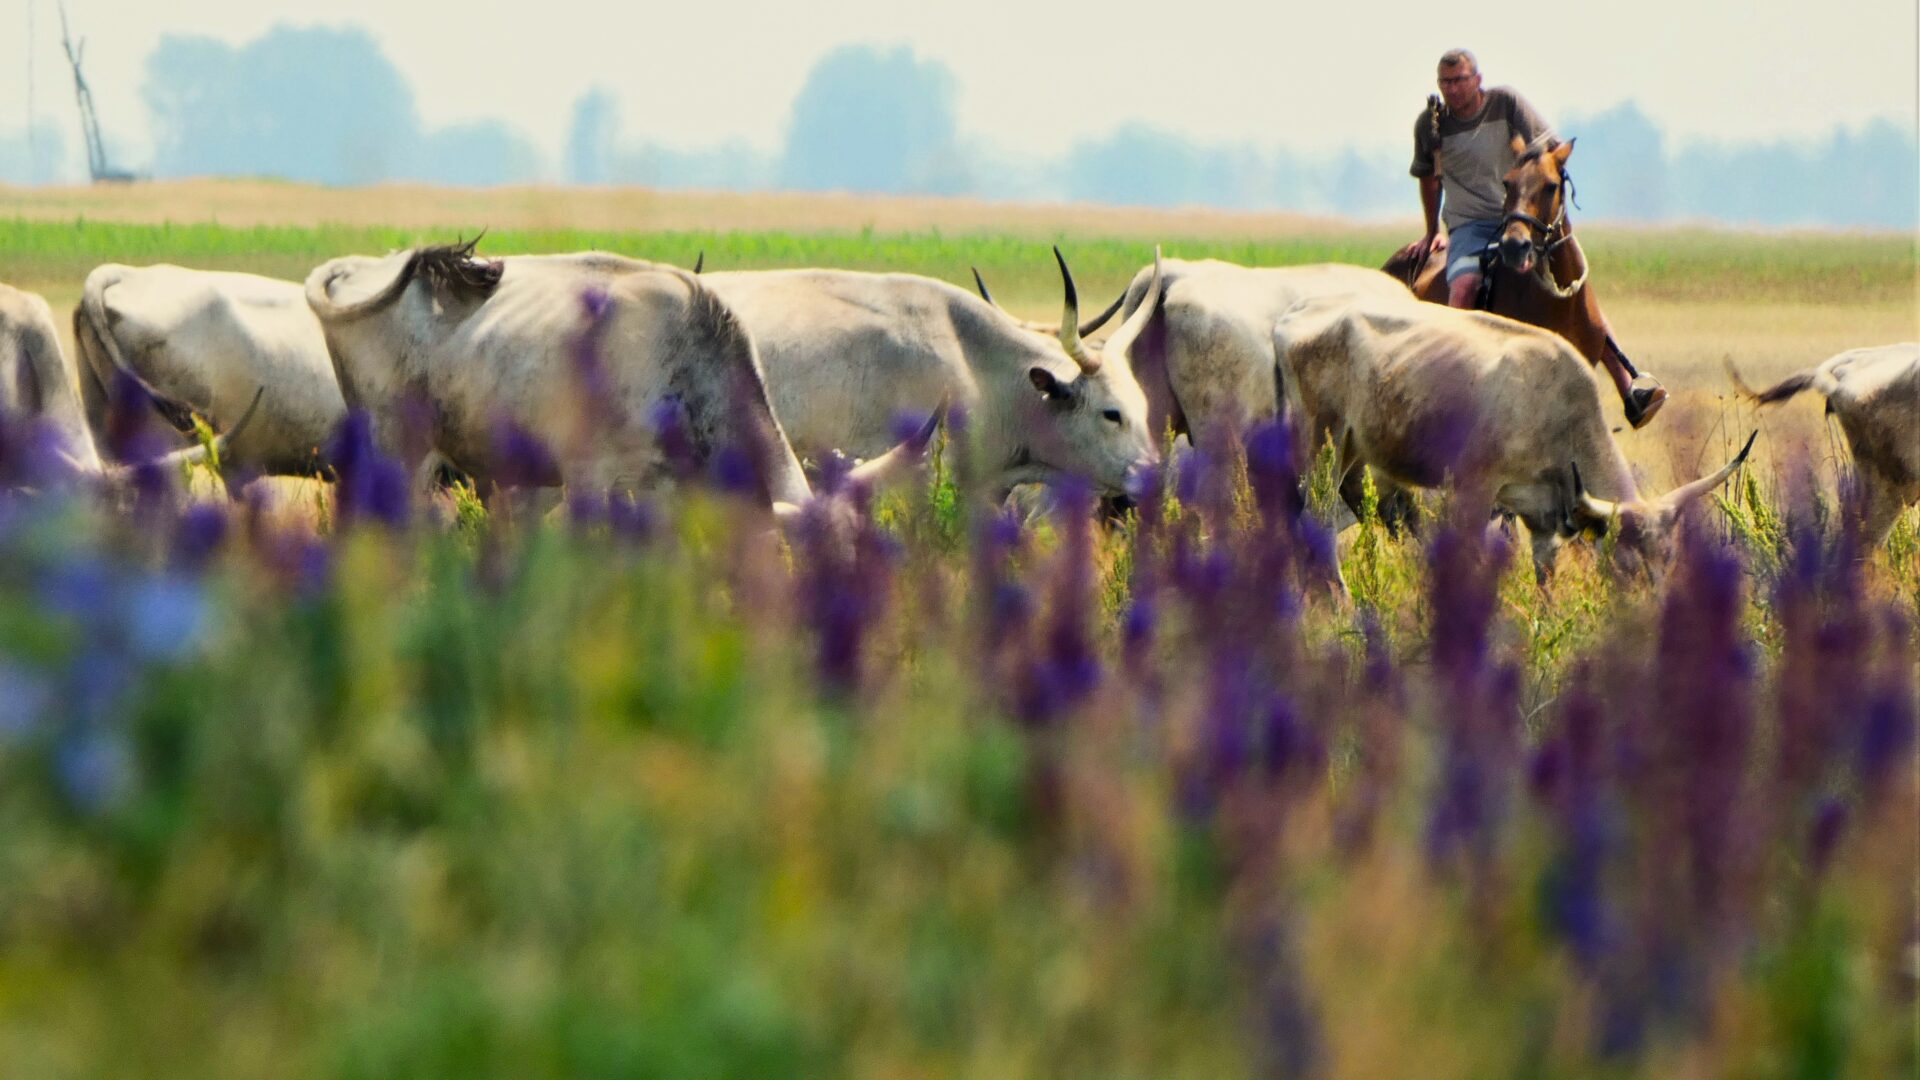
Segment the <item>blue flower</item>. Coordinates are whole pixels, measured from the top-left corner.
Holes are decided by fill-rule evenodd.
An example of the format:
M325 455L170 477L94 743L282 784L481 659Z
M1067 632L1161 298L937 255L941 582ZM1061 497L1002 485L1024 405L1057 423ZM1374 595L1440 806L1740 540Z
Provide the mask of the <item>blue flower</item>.
M53 699L52 691L46 680L37 673L9 661L0 660L0 739L12 739L32 734L37 729Z
M76 810L89 813L98 812L118 802L125 795L132 773L130 755L123 736L85 726L77 726L68 731L54 746L54 771L60 792Z
M147 660L172 661L187 655L196 647L207 620L208 607L202 586L176 574L141 579L133 585L126 602L127 634L129 643L136 655Z

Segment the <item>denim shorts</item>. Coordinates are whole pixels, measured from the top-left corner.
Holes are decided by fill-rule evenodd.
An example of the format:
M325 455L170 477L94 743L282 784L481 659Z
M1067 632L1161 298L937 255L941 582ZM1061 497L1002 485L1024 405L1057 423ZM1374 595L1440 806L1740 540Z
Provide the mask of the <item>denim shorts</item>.
M1480 219L1462 222L1458 225L1449 227L1446 278L1449 284L1464 275L1481 273L1480 257L1484 249L1496 240L1501 230L1502 222L1497 219Z

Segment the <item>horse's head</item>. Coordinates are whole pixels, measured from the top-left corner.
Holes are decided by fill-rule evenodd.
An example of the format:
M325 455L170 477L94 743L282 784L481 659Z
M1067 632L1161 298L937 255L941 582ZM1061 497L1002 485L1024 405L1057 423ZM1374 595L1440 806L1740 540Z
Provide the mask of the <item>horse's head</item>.
M1566 202L1571 184L1564 167L1573 149L1573 139L1548 150L1542 140L1529 146L1515 136L1513 147L1519 159L1504 178L1505 191L1503 225L1499 243L1501 259L1510 270L1526 274L1566 233Z

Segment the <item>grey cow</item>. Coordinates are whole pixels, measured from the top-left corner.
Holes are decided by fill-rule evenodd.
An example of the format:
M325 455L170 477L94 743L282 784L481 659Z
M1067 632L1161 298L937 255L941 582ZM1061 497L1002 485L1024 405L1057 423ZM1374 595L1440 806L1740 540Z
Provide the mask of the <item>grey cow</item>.
M197 270L168 265L136 267L107 263L89 273L73 318L81 392L89 425L98 438L106 420L107 390L120 370L136 378L173 422L184 428L191 412L206 417L215 428L231 430L259 388L269 388L246 431L234 433L230 457L237 463L272 474L309 476L321 469L321 450L346 411L321 330L300 284L251 274Z
M484 485L517 466L501 459L501 425L511 425L540 438L551 450L557 473L537 480L598 491L652 487L664 481L668 463L657 438L663 408L680 410L696 465L730 446L750 454L775 511L788 516L811 498L805 476L770 405L753 341L724 301L683 270L602 253L477 259L468 247L447 246L335 259L315 269L306 280L306 298L322 325L346 402L369 411L378 444L408 460L423 488L442 462L456 466ZM905 445L856 471L856 479L879 482L912 456ZM423 447L409 446L408 409L417 401L431 413ZM592 335L594 361L582 363L583 343Z
M1132 473L1158 460L1143 394L1125 360L1124 342L1138 330L1138 320L1122 326L1102 349L1082 341L1075 293L1063 259L1060 264L1067 293L1061 330L1044 330L1020 321L951 284L920 276L817 269L708 273L700 278L741 317L759 349L774 409L799 452L814 456L834 449L860 457L882 452L894 439L894 417L902 412L926 412L945 399L967 409L977 473L971 483L982 497L1001 500L1014 486L1071 474L1109 492L1123 492Z
M1333 433L1344 471L1365 465L1408 487L1435 487L1467 476L1529 528L1537 575L1545 579L1564 538L1616 529L1615 557L1626 567L1660 575L1670 557L1675 526L1683 508L1722 483L1745 460L1753 438L1726 467L1656 498L1641 496L1627 461L1611 437L1587 363L1564 338L1503 317L1413 301L1332 297L1305 301L1279 320L1273 332L1279 379L1291 407Z
M1856 462L1858 508L1864 541L1871 547L1883 541L1904 509L1920 501L1920 343L1909 342L1846 351L1757 393L1746 386L1728 361L1729 374L1743 395L1763 406L1785 401L1810 388L1825 396L1827 412L1838 418Z

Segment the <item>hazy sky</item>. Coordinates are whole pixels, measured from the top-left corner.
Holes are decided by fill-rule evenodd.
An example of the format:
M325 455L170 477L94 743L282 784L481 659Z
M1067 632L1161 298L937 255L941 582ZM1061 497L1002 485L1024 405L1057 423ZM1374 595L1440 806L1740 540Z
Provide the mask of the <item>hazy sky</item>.
M107 129L143 143L147 115L139 94L146 56L164 33L196 33L239 44L277 23L355 25L369 29L410 82L427 124L496 116L517 125L552 156L563 142L571 103L592 82L607 85L622 104L624 136L694 146L740 137L768 150L778 145L793 97L813 61L837 43L905 43L951 67L959 78L961 131L1023 154L1048 154L1128 120L1147 121L1194 137L1258 141L1307 149L1404 143L1441 51L1459 43L1477 50L1490 83L1512 83L1553 118L1633 99L1671 135L1740 138L1823 133L1833 125L1888 115L1912 129L1916 110L1915 0L1654 0L1456 5L1466 19L1427 2L1313 4L1119 0L1078 6L1040 0L976 0L939 6L900 0L667 3L473 0L457 4L370 0L295 3L284 0L69 0L69 15L88 40L86 69ZM74 111L53 0L0 0L0 50L0 129L17 128L27 114L27 22L33 9L36 110L73 135Z

